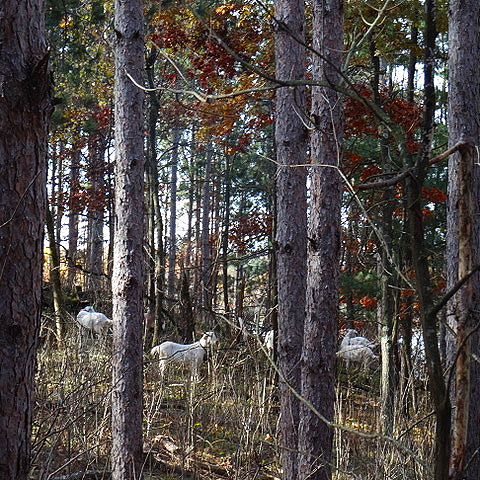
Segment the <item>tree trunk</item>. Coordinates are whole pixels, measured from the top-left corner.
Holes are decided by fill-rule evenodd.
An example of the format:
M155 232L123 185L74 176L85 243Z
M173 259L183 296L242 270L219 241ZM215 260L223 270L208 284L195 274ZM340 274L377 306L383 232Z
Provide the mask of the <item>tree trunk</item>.
M165 321L163 309L164 302L165 258L163 235L163 223L159 197L159 179L157 161L157 133L156 129L160 106L157 91L150 91L148 95L149 107L148 116L147 167L149 198L149 230L151 253L151 261L149 275L149 314L154 316L153 337L146 340L146 346L159 343L160 334L163 330ZM146 73L149 88L155 88L154 67L158 52L154 47L147 56Z
M276 115L275 134L276 152L278 164L277 179L277 235L276 239L278 292L278 336L277 363L282 376L279 383L280 394L279 447L284 480L297 479L297 458L299 411L299 401L289 389L288 385L300 392L300 361L305 310L306 270L306 173L304 166L307 160L307 136L306 129L297 112L305 111L305 89L301 87L291 88L284 87L277 90L276 97ZM304 78L305 72L306 53L301 43L305 41L305 8L303 0L275 0L275 47L276 77L282 80L299 80Z
M421 188L424 183L431 150L431 144L433 136L433 123L435 108L434 63L434 54L436 33L435 22L435 0L426 0L425 56L424 82L425 94L425 108L420 157L410 177L406 183L409 209L408 217L412 260L415 276L419 306L419 314L422 326L425 349L425 353L428 376L428 386L435 413L436 424L434 454L434 480L447 480L448 472L451 447L450 443L451 433L451 406L442 369L438 342L437 317L433 310L432 288L427 255L425 249L425 231L423 223Z
M87 251L86 263L88 272L87 281L87 289L99 294L102 287L102 276L104 272L103 263L103 243L104 235L103 231L104 223L104 202L102 194L105 190L104 171L104 157L105 149L100 140L98 133L94 133L89 140L89 160L88 171L90 199L88 206Z
M381 351L381 413L381 429L383 434L392 436L395 413L395 394L397 383L397 376L393 342L394 336L394 292L391 286L395 284L393 276L394 269L391 260L393 253L393 195L392 188L388 187L383 194L383 205L381 209L381 221L379 228L383 238L381 245L379 276L380 292L379 313L378 317ZM380 69L380 59L376 52L376 47L373 37L370 41L370 51L373 68L373 78L371 82L375 102L381 109L382 103L380 92L380 85L384 83ZM391 166L389 160L388 141L382 133L383 126L379 125L378 130L380 141L380 159L383 172L391 172Z
M312 116L315 120L315 128L312 132L311 157L311 204L308 231L308 263L305 326L301 364L302 396L316 408L327 421L333 422L335 390L335 354L339 314L338 305L341 226L341 209L342 187L338 169L342 156L343 134L343 116L342 99L333 89L314 87L312 91ZM341 81L340 72L342 65L343 39L343 2L339 0L314 1L313 8L313 48L319 53L313 60L313 78L337 84ZM306 404L302 404L300 410L298 479L321 480L331 479L333 429L316 415Z
M245 287L246 282L245 279L245 270L243 265L242 260L238 260L236 271L235 284L235 306L234 304L235 319L244 318L244 309Z
M144 95L127 76L128 72L138 83L143 83L143 57L144 49L143 26L143 2L139 0L115 0L115 138L116 152L115 175L115 216L114 264L112 282L113 308L112 407L112 480L141 480L143 466L142 433L143 381L143 352L142 348L143 318L143 280L144 204L143 105Z
M195 324L193 315L193 311L189 287L189 280L186 272L183 270L181 280L180 303L180 312L182 335L183 338L186 343L190 343L195 341Z
M176 253L176 226L177 187L178 154L181 132L179 126L175 125L173 129L173 147L171 163L170 201L169 237L168 248L168 266L167 289L167 295L170 302L174 300L175 292L175 275Z
M54 303L55 323L56 340L58 344L63 343L65 332L63 316L63 299L60 272L60 258L56 238L53 217L48 203L46 206L46 218L45 216L51 259L49 276L50 284L52 290Z
M480 64L480 36L478 25L480 14L480 4L472 0L466 1L451 0L449 7L449 100L448 108L449 130L449 147L465 140L467 145L449 159L449 172L447 228L447 287L451 287L479 262L479 231L478 210L480 177L477 168L472 169L479 161L472 147L480 144L480 90L479 86ZM467 281L448 308L448 322L457 336L449 336L448 365L455 361L455 388L451 395L454 406L452 458L450 468L450 479L478 479L480 468L478 450L480 446L480 408L478 401L480 386L480 368L477 361L471 361L472 355L480 355L480 334L477 329L470 337L470 330L479 324L479 277L477 273Z
M0 9L0 170L0 286L0 476L4 480L27 480L30 467L32 419L34 391L34 370L41 311L41 294L44 214L46 190L47 131L51 112L51 88L45 35L44 2L40 0L21 2L14 0L3 0Z
M222 243L222 271L223 293L223 302L225 314L228 315L230 312L228 282L228 248L229 244L228 240L229 234L230 214L231 202L231 184L230 161L229 155L226 155L226 159L224 185L224 207L223 220Z
M69 186L68 215L69 219L68 226L68 256L67 263L68 267L67 284L67 288L72 290L75 288L76 278L77 244L78 246L78 212L76 204L76 195L79 191L79 181L80 167L79 163L80 157L80 150L74 147L71 161Z
M212 261L210 239L210 232L211 196L211 181L212 171L213 147L210 142L206 149L206 153L204 177L202 200L201 242L202 262L202 297L203 317L207 325L212 307Z

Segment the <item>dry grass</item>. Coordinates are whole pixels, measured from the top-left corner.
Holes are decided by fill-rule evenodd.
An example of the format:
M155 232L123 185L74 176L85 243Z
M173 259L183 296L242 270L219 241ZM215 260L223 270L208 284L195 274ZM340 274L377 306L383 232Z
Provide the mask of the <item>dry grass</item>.
M146 357L144 385L144 399L145 479L271 479L280 477L276 444L278 404L277 391L271 384L272 369L254 339L239 347L228 349L224 338L219 348L202 368L202 380L195 384L188 382L186 373L171 368L163 382L159 377L156 363ZM71 325L68 340L61 348L43 346L38 355L36 406L33 435L35 457L32 478L44 480L80 472L97 472L83 478L109 479L111 367L108 344L91 343L82 349L75 325ZM347 429L337 429L335 436L334 478L338 480L355 479L419 480L429 478L429 471L421 462L430 463L433 428L431 416L424 418L428 412L427 396L422 386L416 385L415 408L396 416L394 439L386 440L378 436L380 420L379 413L378 373L351 372L347 376L341 368L337 392L336 421ZM369 434L370 438L359 436L357 432Z

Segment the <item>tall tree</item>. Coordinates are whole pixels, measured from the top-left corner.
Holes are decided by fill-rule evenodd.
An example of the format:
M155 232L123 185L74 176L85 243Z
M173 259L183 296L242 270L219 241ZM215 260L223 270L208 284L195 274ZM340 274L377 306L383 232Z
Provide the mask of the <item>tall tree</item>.
M114 328L113 332L112 413L112 479L117 480L142 479L143 452L142 447L143 369L142 356L143 284L144 196L143 108L144 92L137 88L128 76L142 83L144 75L144 43L143 0L115 0L115 145L116 149L115 168L115 217L114 262L112 284Z
M305 310L306 270L306 170L304 166L307 160L307 133L301 117L305 110L305 87L281 87L276 94L275 144L278 165L277 178L277 234L276 238L278 295L278 338L277 361L282 377L279 384L280 392L280 453L284 480L297 479L297 451L299 415L299 402L290 390L289 386L300 392L300 358L303 339L303 329ZM305 48L302 44L305 40L305 6L303 0L275 0L275 51L276 77L283 81L304 79L306 58Z
M436 0L425 0L425 12L424 99L425 103L423 120L421 149L416 160L411 176L407 178L406 184L408 208L408 225L410 236L410 245L419 305L419 313L424 341L429 390L435 413L436 422L434 456L434 479L439 480L446 480L448 476L449 462L451 450L450 438L451 418L451 406L446 383L443 374L438 343L437 312L434 306L433 292L431 276L426 250L425 229L422 210L423 204L421 193L428 170L434 129L435 99L434 70L435 64L434 59L436 31Z
M206 149L204 177L202 199L201 241L202 283L202 306L204 310L203 317L206 320L210 318L210 312L212 308L212 251L210 241L210 221L212 209L211 192L212 165L214 152L212 144L210 140Z
M178 167L179 145L181 137L180 125L176 124L173 127L173 141L171 161L170 201L169 235L168 250L168 261L169 265L168 269L167 286L167 295L170 301L172 301L175 295L175 275L176 253L177 244L176 243L176 232L177 214L176 210L177 206L177 175Z
M33 408L34 368L40 322L44 216L46 185L47 132L51 110L51 90L44 20L45 4L43 0L26 1L6 0L0 4L0 170L0 306L0 452L0 478L7 480L27 480L29 474L31 447L31 425Z
M79 162L80 158L80 150L78 149L72 148L70 172L69 185L69 194L67 203L68 207L68 256L67 260L68 266L67 287L72 290L75 286L76 276L76 269L77 253L79 224L79 215L77 203L75 198L79 191L80 183L79 184L80 168Z
M342 99L333 88L313 87L311 115L315 124L311 140L311 203L308 230L306 310L301 368L302 396L317 409L327 421L334 421L335 356L338 320L339 263L340 255L342 186L338 169L342 155L343 133L343 116ZM324 0L313 2L313 48L316 52L313 63L313 79L338 85L341 81L343 42L343 0ZM327 480L331 478L333 430L329 424L321 419L308 405L302 403L300 411L299 442L299 479Z
M466 1L451 0L449 6L449 78L448 123L450 147L464 141L466 146L449 159L449 192L447 226L447 286L451 287L479 263L479 233L478 209L480 178L474 146L480 144L480 32L479 28L480 14L480 4L472 0ZM480 355L479 310L479 277L476 273L463 287L449 309L449 323L455 333L448 361L455 362L455 386L452 400L454 405L452 458L450 468L451 479L461 478L471 480L478 478L480 473L480 460L478 454L480 443L480 408L478 402L480 375L480 365L470 357Z

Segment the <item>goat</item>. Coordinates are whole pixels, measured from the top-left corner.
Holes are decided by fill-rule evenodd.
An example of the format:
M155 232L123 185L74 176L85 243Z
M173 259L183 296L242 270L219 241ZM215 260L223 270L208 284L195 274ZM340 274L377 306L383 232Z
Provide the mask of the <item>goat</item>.
M192 373L192 377L197 377L199 368L204 359L207 347L212 346L217 342L217 337L213 331L205 332L199 340L191 344L181 344L170 341L166 341L152 348L149 355L160 357L160 372L163 377L167 364L171 363L184 365L190 367Z
M379 357L373 353L372 348L376 345L364 337L359 336L355 329L348 329L340 345L340 348L336 355L346 361L347 369L350 363L350 362L359 363L363 366L364 369L375 364L378 360Z
M273 354L274 348L274 330L270 330L266 332L263 342L268 354L271 356Z
M96 334L103 335L106 330L113 325L112 320L107 317L102 313L98 312L95 312L92 306L87 306L81 310L77 315L76 319L79 324L86 329Z
M350 344L350 339L358 336L358 334L356 330L354 329L347 329L345 334L340 344L340 350L344 349L346 347Z
M373 367L379 359L368 346L362 345L353 345L355 344L347 346L336 353L337 356L342 359L346 362L348 368L351 362L361 364L364 369L367 369L367 367Z

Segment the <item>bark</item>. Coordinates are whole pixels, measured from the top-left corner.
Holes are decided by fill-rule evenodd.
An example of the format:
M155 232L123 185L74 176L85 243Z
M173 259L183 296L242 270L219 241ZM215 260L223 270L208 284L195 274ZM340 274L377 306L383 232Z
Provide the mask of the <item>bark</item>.
M246 275L245 271L244 266L241 260L238 260L238 264L236 269L235 286L235 304L234 308L235 314L235 318L244 318L244 307L245 291L246 281L245 277Z
M450 455L451 406L443 373L438 343L437 320L436 315L432 311L433 305L432 288L425 244L425 231L423 223L421 192L421 187L424 183L429 161L433 134L435 106L434 65L434 56L436 32L435 23L435 0L427 0L425 5L426 11L424 83L425 87L424 100L425 105L422 138L422 146L419 159L406 183L409 209L408 216L412 262L415 272L416 284L420 310L419 314L422 326L428 377L428 386L435 413L436 424L434 454L434 480L446 480L448 476L448 470Z
M89 187L91 194L88 206L87 247L87 268L88 272L87 281L87 288L98 294L102 286L102 276L104 272L103 263L103 243L104 235L103 231L104 223L104 205L101 192L105 192L104 169L104 159L105 147L99 139L100 133L97 132L92 134L89 143L89 163L88 167Z
M312 132L311 145L311 203L308 230L308 263L305 326L301 364L301 394L329 421L333 421L335 392L335 354L339 313L338 306L341 223L341 206L342 190L341 179L337 168L342 157L343 133L343 116L342 99L333 89L316 87L312 89L312 116L315 120L315 128ZM313 2L313 48L320 54L313 57L313 78L327 81L337 85L341 80L339 72L342 67L343 35L343 0L327 0ZM300 410L298 479L324 480L331 479L333 429L303 403Z
M204 177L202 199L201 233L202 275L202 306L204 310L203 315L206 324L208 323L209 313L212 308L212 251L210 243L210 230L209 226L210 222L211 206L211 183L212 171L213 147L210 142L206 150L205 168Z
M127 77L128 72L138 83L143 83L143 55L144 49L143 26L143 2L139 0L115 0L115 138L116 152L115 175L115 220L114 261L112 284L113 306L112 405L112 479L117 480L142 479L143 456L142 445L143 369L142 357L143 309L143 278L144 204L143 105L144 95Z
M30 466L32 419L34 396L34 370L41 310L41 292L44 214L46 190L47 131L51 112L51 89L44 21L45 7L43 0L22 1L4 0L0 6L0 126L0 218L0 437L0 478L7 480L27 480Z
M394 269L390 259L393 252L393 196L392 187L387 187L383 193L383 205L381 211L381 221L379 228L383 236L382 249L380 256L379 281L380 285L379 319L378 317L381 349L381 376L380 380L381 398L381 429L383 433L389 436L393 435L393 428L395 413L395 392L397 384L396 360L393 342L394 336L394 291L388 286L396 284L392 276ZM372 38L370 44L370 51L374 75L371 83L375 102L381 108L380 84L383 84L380 68L380 59L376 53L376 45ZM378 128L380 140L380 154L382 171L388 172L392 170L389 160L388 142L382 132L381 124Z
M147 167L149 195L149 219L150 257L151 261L149 273L149 313L154 315L153 339L148 339L149 343L157 344L164 326L164 319L163 307L164 303L165 263L165 257L163 237L163 220L159 197L159 178L157 162L157 131L156 127L160 106L157 92L152 91L148 93L149 108L148 113ZM149 87L155 88L154 67L158 52L155 47L147 57L146 68L146 74Z
M472 0L466 1L452 0L449 5L449 100L448 108L449 128L449 147L461 141L467 141L467 146L449 158L448 204L447 211L447 288L452 286L479 262L479 234L478 209L480 180L478 169L473 167L478 163L478 155L473 148L480 143L480 86L479 82L480 68L480 35L479 30L480 4ZM450 479L478 479L480 469L478 450L480 446L480 408L477 401L480 389L480 371L478 362L472 360L472 355L480 355L480 335L477 329L470 338L469 331L479 323L479 277L477 273L468 280L447 308L447 320L456 335L447 337L448 343L447 355L449 365L456 357L455 372L455 387L450 394L454 405L452 458L450 468Z
M55 325L56 339L57 343L62 343L64 339L65 329L63 318L63 298L60 273L60 257L56 240L55 228L52 213L48 204L46 207L46 216L45 218L51 258L49 277L51 287L53 295L55 319Z
M148 106L147 128L148 128L146 173L147 171L148 205L147 227L148 261L148 271L147 275L148 281L148 313L155 318L155 300L157 295L155 277L155 225L156 221L154 203L154 195L156 195L154 174L155 170L154 165L157 161L156 132L156 127L159 111L159 106L158 95L156 91L152 91L147 94ZM154 88L154 70L155 62L158 56L158 50L155 48L151 48L146 58L146 74L149 88ZM153 333L146 332L145 347L152 347Z
M68 234L68 257L67 261L68 267L67 284L69 289L73 290L75 286L76 276L76 268L78 237L78 211L75 204L75 197L79 190L79 177L80 169L79 165L80 155L80 151L74 148L75 150L71 160L69 184L70 182L68 207L69 211Z
M194 161L195 157L193 152L195 151L195 130L192 126L190 147L191 153L189 157L189 169L188 206L187 221L186 244L186 251L184 264L186 268L191 268L195 262L192 259L192 246L193 226L192 228L193 220L194 208L195 186L195 163Z
M168 246L168 262L167 295L170 301L174 300L175 288L175 275L176 253L176 229L177 183L178 157L178 152L181 133L179 126L175 124L173 131L173 147L171 163L170 201L169 239Z
M230 214L231 202L231 185L230 162L230 158L227 154L226 159L224 187L224 207L223 220L222 243L222 270L223 292L223 301L225 313L227 316L230 312L228 279L228 250L229 244L228 240L229 234Z
M180 296L180 316L182 323L181 327L182 331L182 336L185 342L186 343L190 343L195 341L195 326L193 314L193 310L192 303L190 295L189 286L189 280L186 272L182 271L182 276Z
M303 339L303 328L305 311L306 265L306 173L305 167L296 165L306 165L307 137L306 129L299 116L305 109L305 91L304 87L288 88L277 89L276 98L276 106L275 141L278 166L277 173L277 235L276 240L278 292L278 324L277 363L282 376L279 383L280 397L279 443L280 447L280 459L283 470L283 479L288 480L297 478L297 456L299 413L299 400L290 392L288 385L300 392L300 358ZM305 49L300 43L305 41L305 6L303 0L275 0L275 47L276 77L282 80L298 80L304 78L306 57Z
M56 200L55 225L56 243L60 245L61 238L62 220L64 213L64 194L63 190L64 186L64 166L63 162L64 154L64 143L61 141L59 144L58 172L57 180L58 186Z
M214 175L213 176L213 197L212 236L212 272L211 274L212 308L216 309L218 302L218 283L221 248L222 241L220 231L222 222L221 209L221 198L222 200L221 189L222 183L219 177L218 158L216 156L213 166Z

